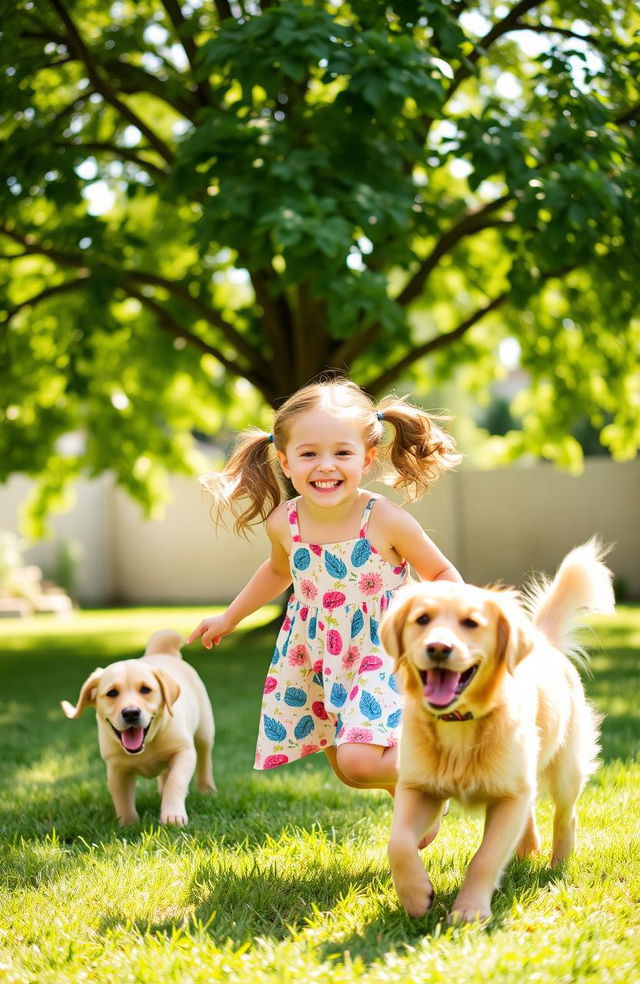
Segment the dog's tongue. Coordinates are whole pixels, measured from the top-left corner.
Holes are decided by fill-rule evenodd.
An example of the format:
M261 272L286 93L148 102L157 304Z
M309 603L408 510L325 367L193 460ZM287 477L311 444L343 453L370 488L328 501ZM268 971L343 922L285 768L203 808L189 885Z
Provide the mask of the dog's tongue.
M121 738L123 746L127 751L134 752L138 751L142 746L144 739L144 731L142 727L132 727L121 732Z
M460 679L460 673L455 672L438 668L434 668L427 671L427 681L424 690L425 697L432 705L442 707L447 705L452 702L456 695L456 689Z

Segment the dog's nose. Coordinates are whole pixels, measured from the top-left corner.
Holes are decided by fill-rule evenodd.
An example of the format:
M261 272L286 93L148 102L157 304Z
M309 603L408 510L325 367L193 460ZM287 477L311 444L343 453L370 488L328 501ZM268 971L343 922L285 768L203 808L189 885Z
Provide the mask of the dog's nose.
M129 706L122 709L121 716L124 721L129 724L136 724L140 717L140 708L133 706Z
M448 659L453 650L453 646L449 644L441 642L431 642L426 647L427 656L435 662L443 662Z

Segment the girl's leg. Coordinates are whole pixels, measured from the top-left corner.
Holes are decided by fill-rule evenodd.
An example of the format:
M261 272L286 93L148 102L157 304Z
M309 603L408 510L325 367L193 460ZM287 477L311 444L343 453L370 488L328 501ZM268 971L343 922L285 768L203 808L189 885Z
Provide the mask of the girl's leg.
M386 790L394 797L397 778L397 746L381 746L369 744L346 743L337 747L331 746L325 749L325 754L335 774L342 783L354 788L377 788ZM432 842L439 830L441 816L435 824L423 837L418 845L421 850ZM449 805L445 804L444 814Z
M386 789L393 797L397 778L397 748L369 745L354 745L331 746L325 749L325 754L335 774L343 784L356 788L377 788ZM364 773L359 759L372 758L373 771L370 767ZM362 749L371 749L375 754L362 756L357 753ZM346 747L356 749L356 754L351 756L343 751ZM391 757L387 754L387 760L383 765L382 760L385 753L392 753ZM382 775L387 779L386 783L380 777L382 767Z

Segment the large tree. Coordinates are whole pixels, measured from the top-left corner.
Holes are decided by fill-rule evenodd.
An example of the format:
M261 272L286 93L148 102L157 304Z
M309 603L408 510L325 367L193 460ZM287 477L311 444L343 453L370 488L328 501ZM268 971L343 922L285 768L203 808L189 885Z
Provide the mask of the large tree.
M215 0L2 0L0 127L2 170L0 239L2 295L0 479L16 470L42 476L40 508L45 509L70 475L111 468L142 501L153 502L161 469L186 466L192 430L214 431L226 405L259 417L261 399L270 405L327 368L345 369L375 395L413 371L424 388L455 376L471 387L485 387L495 369L500 339L515 338L532 385L520 408L524 427L514 445L570 460L576 448L567 437L574 417L586 414L602 431L602 440L620 457L634 453L640 441L638 302L640 294L640 19L635 0ZM81 453L64 447L63 435L80 429L87 435Z

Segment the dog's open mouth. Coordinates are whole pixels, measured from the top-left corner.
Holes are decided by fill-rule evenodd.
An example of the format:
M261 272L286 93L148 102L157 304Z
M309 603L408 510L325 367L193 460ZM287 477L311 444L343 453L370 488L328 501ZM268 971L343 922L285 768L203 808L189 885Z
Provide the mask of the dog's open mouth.
M424 688L424 695L428 703L433 707L444 708L450 705L467 687L477 672L478 663L461 673L439 667L433 667L419 672Z
M125 751L131 754L136 754L141 752L144 747L146 736L149 730L150 724L145 728L139 726L135 727L130 727L121 731L116 728L110 721L109 723L114 733L120 741Z

